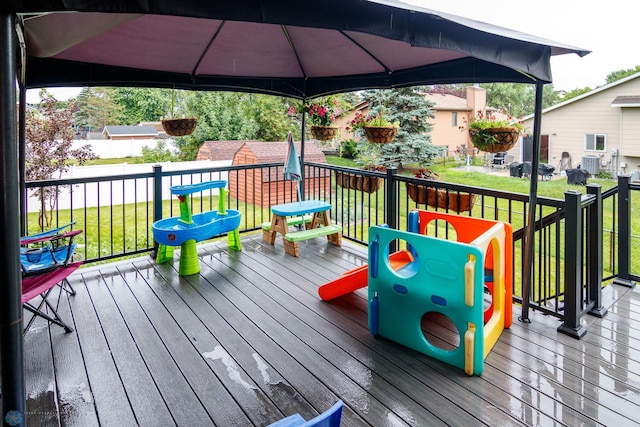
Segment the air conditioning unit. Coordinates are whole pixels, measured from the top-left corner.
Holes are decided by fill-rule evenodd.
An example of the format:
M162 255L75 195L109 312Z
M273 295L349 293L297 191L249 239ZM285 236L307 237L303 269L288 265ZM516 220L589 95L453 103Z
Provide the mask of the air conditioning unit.
M600 156L583 156L581 163L583 169L587 171L591 175L598 175L600 172Z

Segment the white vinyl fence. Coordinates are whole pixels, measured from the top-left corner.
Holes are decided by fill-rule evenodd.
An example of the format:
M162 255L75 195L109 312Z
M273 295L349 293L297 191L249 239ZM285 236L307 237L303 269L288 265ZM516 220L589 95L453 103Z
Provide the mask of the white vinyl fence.
M153 199L153 182L149 179L124 179L115 181L103 182L92 182L70 188L66 186L61 189L58 199L58 209L75 209L87 207L118 205L144 201ZM172 197L168 188L172 185L193 184L205 181L216 180L228 180L228 172L222 172L211 175L191 174L189 170L230 166L232 161L206 161L152 163L148 164L119 164L95 166L75 166L61 176L60 179L67 179L107 177L129 174L152 172L155 165L161 165L163 171L186 171L182 178L178 176L164 178L162 198L166 201ZM28 212L39 212L40 203L30 190L27 205ZM212 194L217 194L218 189L214 189Z

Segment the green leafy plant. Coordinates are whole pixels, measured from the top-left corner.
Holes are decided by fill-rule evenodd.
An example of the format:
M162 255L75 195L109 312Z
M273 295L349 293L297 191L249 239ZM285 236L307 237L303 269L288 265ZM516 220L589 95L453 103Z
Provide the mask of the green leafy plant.
M353 120L349 121L346 127L347 132L351 132L362 131L366 126L383 127L399 127L399 121L391 122L386 119L382 113L374 115L366 116L361 113L356 113Z
M466 126L460 126L461 131L468 130L475 146L481 150L485 151L491 145L504 142L498 139L499 133L516 134L515 138L520 135L528 133L526 129L521 122L515 119L504 111L498 114L491 112L484 113L479 109L477 113Z
M492 112L488 112L485 114L479 109L476 115L468 124L466 128L470 130L477 130L477 131L501 127L509 127L516 128L521 133L525 133L526 130L522 123L515 119L504 111L499 114L496 114ZM462 126L463 130L466 127Z
M352 159L356 156L357 152L356 147L357 143L358 142L352 139L346 139L348 140L344 140L341 142L340 151L340 156L346 158Z
M357 156L356 154L355 162L360 165L363 169L368 170L379 170L377 166L382 166L382 159L381 150L380 146L376 144L372 144L363 139L356 145Z
M379 113L371 118L367 123L365 126L384 127L396 127L400 126L398 121L392 122L386 119L382 113Z
M614 178L613 174L609 171L605 170L600 170L600 171L597 176L597 178L602 179L612 179Z
M175 88L171 90L171 98L170 109L166 118L169 119L176 119L180 118L184 116L184 107L182 98L178 92Z

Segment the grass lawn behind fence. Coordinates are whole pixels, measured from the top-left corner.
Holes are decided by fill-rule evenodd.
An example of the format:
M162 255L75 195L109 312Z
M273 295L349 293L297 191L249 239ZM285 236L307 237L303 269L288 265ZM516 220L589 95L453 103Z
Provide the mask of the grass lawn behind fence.
M86 230L81 240L85 241L80 250L86 259L115 255L150 246L153 242L151 230L152 204L140 203L73 211L59 211L56 223L63 224L72 219L77 222L75 227ZM350 201L333 215L337 218L342 217L347 233L366 242L368 232L367 217L374 224L383 222L384 210L380 197L384 197L384 187L372 195L354 191L349 195ZM524 194L529 194L530 181L498 174L466 171L455 167L452 161L445 165L437 164L431 167L446 182ZM231 200L229 208L241 210L243 215L241 229L251 229L270 219L269 209L246 205ZM538 181L538 192L540 196L563 199L566 191L575 190L586 193L585 187L568 184L566 179L559 178L551 181ZM612 231L614 218L613 205L605 202L603 212L605 236L603 240L603 251L606 271L613 255L615 236ZM217 209L217 197L193 198L194 213ZM484 209L496 209L498 219L508 221L506 214L509 210L506 201L497 200L497 206L489 206L494 199L488 199ZM163 217L178 215L177 200L164 200L163 205ZM357 164L351 160L327 155L328 164L358 168ZM401 204L399 228L406 229L406 211L417 206ZM596 183L602 186L602 192L616 185L616 180L589 179L589 183ZM632 214L632 236L640 236L640 219ZM525 213L515 211L511 208L513 226L517 227ZM632 254L640 253L640 238L632 238ZM632 271L640 271L640 259L632 259ZM38 225L37 214L33 213L29 215L29 224ZM640 197L632 200L634 212L640 210ZM135 233L124 231L127 227L130 231L132 222L138 227ZM398 197L405 201L404 187ZM411 168L407 168L402 174L411 174ZM481 208L476 202L475 211ZM38 231L31 230L31 234Z

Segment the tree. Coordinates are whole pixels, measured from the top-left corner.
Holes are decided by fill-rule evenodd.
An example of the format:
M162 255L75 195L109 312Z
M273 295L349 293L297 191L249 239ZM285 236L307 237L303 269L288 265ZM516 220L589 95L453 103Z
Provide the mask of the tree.
M640 72L640 65L637 65L636 67L628 69L623 69L611 72L606 76L605 81L607 85L619 80ZM565 101L576 97L591 91L594 90L588 86L583 88L577 88L570 91L566 92L560 97L555 101ZM600 86L596 86L595 90L596 89Z
M183 94L186 106L185 110L187 116L198 118L198 123L192 135L177 138L173 141L179 151L180 160L194 160L200 147L204 141L213 140L234 140L255 139L258 127L254 119L247 114L246 101L243 97L248 97L248 94L229 92L187 92Z
M592 89L589 87L583 87L585 88L578 89L574 89L568 92L565 92L561 98L561 101L565 101L591 91Z
M185 110L189 116L198 117L198 123L192 135L177 138L173 141L179 150L181 160L194 160L198 150L204 141L213 140L234 140L257 139L263 141L284 141L289 130L295 131L300 128L295 128L287 113L290 100L281 97L257 94L230 92L187 92L182 95L186 105Z
M88 87L82 89L77 99L77 111L75 117L76 124L93 130L100 130L109 125L117 125L120 109L119 105L111 97L107 89L100 87Z
M294 128L287 114L287 99L282 97L263 95L249 95L248 98L247 112L257 126L256 139L263 141L284 141L289 131L295 132L299 132L299 128Z
M109 98L119 106L117 121L122 125L136 125L142 122L147 121L151 122L160 120L164 116L168 116L171 103L172 89L147 88L117 87L108 89Z
M524 115L527 110L527 105L533 106L533 92L526 90L533 85L510 83L494 83L490 84L484 84L480 86L485 88L487 96L487 105L504 111L508 114L514 117L519 117Z
M382 145L380 156L384 165L396 165L400 167L407 164L430 165L441 150L431 143L431 137L429 133L432 127L425 119L436 117L433 110L434 104L426 99L418 87L378 90L369 90L364 93L364 98L368 100L373 114L382 113L391 122L399 122L398 134L392 143Z
M466 85L460 84L444 84L440 85L433 85L428 87L428 93L449 95L453 95L462 98L466 97Z
M57 100L49 96L42 99L37 111L28 111L26 115L25 156L25 171L27 181L56 179L69 169L69 159L75 159L81 166L88 160L95 158L90 146L86 145L78 149L73 149L72 144L75 136L74 117L77 107L75 102L70 103L66 109L56 109ZM44 228L51 228L52 215L61 187L47 187L37 190L36 196L40 202L39 225ZM41 96L47 94L41 92Z
M629 69L624 70L620 70L612 72L606 76L606 84L609 84L621 79L637 73L640 72L640 65L637 65L636 67Z
M520 83L492 83L490 84L483 84L480 86L486 89L487 97L487 105L506 112L513 117L521 117L534 113L535 105L535 85ZM558 92L555 92L551 83L543 86L543 108L549 107L557 103L560 98Z
M155 163L160 162L175 161L179 160L166 146L165 140L159 140L155 148L150 148L145 145L142 149L142 163Z

